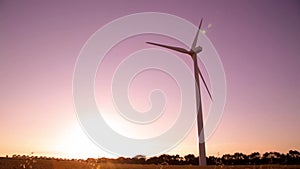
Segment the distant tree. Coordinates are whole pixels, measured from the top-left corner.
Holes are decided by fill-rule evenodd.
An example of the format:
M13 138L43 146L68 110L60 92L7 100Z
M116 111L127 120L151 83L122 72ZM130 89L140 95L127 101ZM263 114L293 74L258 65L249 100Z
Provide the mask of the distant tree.
M280 159L279 164L288 164L288 159L287 154L285 154L281 153L280 155Z
M244 165L248 164L248 156L242 153L237 153L239 152L235 153L233 156L234 162L234 164L239 165Z
M162 154L164 155L160 155L159 158L160 164L164 163L168 163L169 161L170 155L166 154Z
M279 164L283 163L284 159L280 159L282 158L282 155L278 152L267 152L263 154L262 161L266 164Z
M160 164L164 162L162 158L156 157L152 157L150 158L145 162L148 164Z
M271 160L270 161L269 155L270 153L269 152L265 152L262 156L261 160L263 164L270 164Z
M222 159L222 163L226 165L233 165L234 163L234 159L232 155L228 154L224 154L221 159Z
M136 156L132 158L134 164L145 164L146 160L146 156L144 155L136 155Z
M293 158L300 158L300 152L299 152L295 150L291 150L287 153Z
M286 160L287 164L300 164L300 153L298 151L294 150L290 150L287 154L286 156Z
M146 159L146 156L144 155L137 155L132 158L136 159Z
M97 159L92 158L88 158L86 161L90 163L94 163L97 162Z
M165 164L168 163L166 164L175 165L180 165L182 163L183 159L183 158L178 155L163 155L163 159Z
M184 157L185 164L187 164L198 165L199 163L199 161L197 157L196 158L193 154L189 154L185 156Z
M260 164L260 160L261 156L259 152L253 152L255 153L251 153L248 157L249 161L249 164L257 165Z
M207 160L207 164L210 165L222 165L223 163L221 158L212 156L208 156L210 157L206 158Z
M169 164L175 165L179 165L183 163L183 157L179 157L181 156L177 154L178 155L175 155L171 156L171 158L169 162Z
M118 157L120 158L115 159L115 162L121 164L127 163L126 162L126 158L122 157Z

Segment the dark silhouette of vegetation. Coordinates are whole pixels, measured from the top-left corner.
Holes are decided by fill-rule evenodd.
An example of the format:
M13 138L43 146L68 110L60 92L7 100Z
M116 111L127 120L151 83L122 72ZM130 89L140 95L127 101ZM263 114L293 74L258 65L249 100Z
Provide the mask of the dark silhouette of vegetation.
M45 157L41 157L25 155L13 155L10 159L21 160L31 159L32 161L37 160L45 160L68 161L75 161L91 163L101 163L101 164L105 163L126 164L149 164L172 165L199 165L198 159L195 155L191 154L186 155L182 157L178 155L171 155L163 154L163 155L147 158L143 155L138 155L132 158L120 157L116 159L104 158L100 158L96 159L92 158L88 158L87 160L77 159L66 159ZM207 164L210 165L258 165L273 164L296 165L300 165L300 153L296 150L291 150L285 154L277 152L268 152L261 154L258 152L254 152L248 155L239 152L232 154L234 155L229 154L225 154L221 157L217 157L211 156L207 157ZM5 156L7 157L2 157L2 159L8 159L11 157Z

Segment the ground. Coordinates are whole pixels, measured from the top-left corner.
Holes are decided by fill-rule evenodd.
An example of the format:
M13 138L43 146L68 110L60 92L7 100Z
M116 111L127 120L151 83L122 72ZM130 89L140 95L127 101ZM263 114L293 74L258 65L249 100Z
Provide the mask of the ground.
M85 161L80 161L58 160L48 160L40 159L36 160L30 159L24 160L26 159L18 159L2 158L0 161L0 169L31 169L29 168L36 169L282 169L280 168L287 169L295 169L300 168L300 165L268 165L254 166L250 165L248 166L209 166L203 167L187 165L180 166L180 165L176 166L172 165L150 165L128 164L117 164L107 163L105 164L89 163Z

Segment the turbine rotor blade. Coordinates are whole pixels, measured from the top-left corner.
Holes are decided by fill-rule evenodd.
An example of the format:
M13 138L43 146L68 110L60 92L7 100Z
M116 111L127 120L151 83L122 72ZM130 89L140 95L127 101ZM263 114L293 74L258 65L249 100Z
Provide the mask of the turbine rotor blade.
M202 18L199 25L196 35L192 44L191 50L195 50L197 43L198 38L200 30L202 24L203 18Z
M197 67L197 71L200 76L202 80L209 95L211 100L213 100L212 97L212 96L205 81L203 76L199 68L200 67Z
M187 50L183 48L171 46L160 44L151 42L147 42L145 43L149 44L162 47L170 49L181 53L189 54L191 53Z

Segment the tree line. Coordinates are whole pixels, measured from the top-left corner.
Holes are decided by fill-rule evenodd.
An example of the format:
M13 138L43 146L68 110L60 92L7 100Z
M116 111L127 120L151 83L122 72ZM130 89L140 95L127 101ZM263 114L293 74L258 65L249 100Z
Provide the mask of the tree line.
M289 164L293 165L300 164L300 153L295 150L291 150L285 154L277 152L267 152L261 155L259 152L255 152L248 155L239 152L232 154L224 154L223 156L219 157L212 156L206 157L208 165L251 165L274 164ZM184 157L177 155L172 155L164 154L162 155L148 158L142 155L138 155L132 158L118 157L120 158L114 159L103 158L95 159L87 159L87 161L93 161L99 163L106 163L111 162L109 163L130 164L147 164L184 165L199 165L198 157L192 154L185 155Z
M276 152L268 152L261 154L258 152L254 152L248 155L239 152L232 154L225 154L219 157L212 156L206 157L208 165L254 165L275 164L296 165L300 165L300 153L296 150L290 150L287 154ZM88 158L87 160L77 159L65 159L49 157L26 156L14 155L11 157L14 159L28 159L26 158L35 159L53 160L64 161L69 160L74 161L78 161L92 163L104 163L127 164L149 164L172 165L199 165L198 157L192 154L189 154L182 157L179 155L172 155L164 154L162 155L148 158L143 155L138 155L132 158L119 157L115 159L109 158Z

